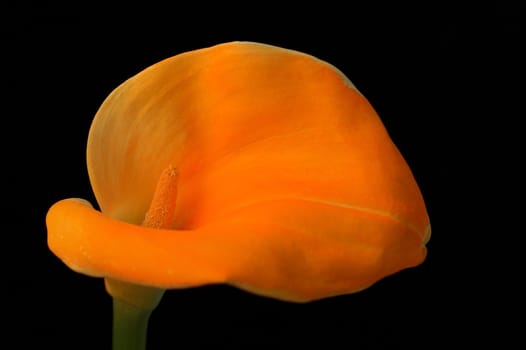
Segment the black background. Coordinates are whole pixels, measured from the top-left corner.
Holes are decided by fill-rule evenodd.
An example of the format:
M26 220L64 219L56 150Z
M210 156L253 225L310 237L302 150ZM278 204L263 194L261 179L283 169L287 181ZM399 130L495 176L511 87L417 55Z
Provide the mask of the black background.
M80 197L93 201L85 163L85 146L91 119L106 96L124 80L157 61L182 52L234 40L258 41L306 52L334 64L347 75L376 108L390 134L414 172L426 201L433 228L427 261L420 266L389 277L362 292L306 304L294 304L258 297L224 285L169 291L150 320L148 349L212 349L293 348L406 349L466 346L494 342L504 349L517 333L518 324L510 320L521 310L513 301L518 292L520 257L516 252L523 230L514 197L520 198L517 180L523 176L517 166L521 161L523 84L524 6L501 2L478 8L440 5L357 8L352 2L338 7L317 4L291 8L254 3L237 6L195 4L195 8L142 6L86 8L77 5L59 6L48 2L16 4L5 3L1 12L3 104L2 119L2 183L5 195L2 204L2 303L4 342L17 344L12 348L28 348L30 344L57 349L109 349L111 341L111 300L104 290L102 281L72 272L46 248L45 213L53 203L63 198Z

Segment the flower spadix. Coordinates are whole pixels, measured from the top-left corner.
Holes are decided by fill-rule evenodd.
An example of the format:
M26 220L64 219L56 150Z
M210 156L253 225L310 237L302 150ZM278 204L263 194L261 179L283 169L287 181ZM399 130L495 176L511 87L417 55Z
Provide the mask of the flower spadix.
M331 65L307 54L268 45L246 42L232 42L181 54L155 64L126 81L111 93L97 112L89 132L87 158L90 181L101 212L80 200L63 200L52 206L47 215L48 239L50 249L70 267L85 274L164 289L183 288L219 283L227 283L257 294L292 301L305 301L359 291L388 275L419 264L425 259L430 226L423 198L409 167L391 140L375 110L342 73ZM160 181L166 181L167 170L177 172L176 185L170 185L163 195L165 206L159 206L157 216L169 221L158 227L142 226L147 212L152 212L152 201Z

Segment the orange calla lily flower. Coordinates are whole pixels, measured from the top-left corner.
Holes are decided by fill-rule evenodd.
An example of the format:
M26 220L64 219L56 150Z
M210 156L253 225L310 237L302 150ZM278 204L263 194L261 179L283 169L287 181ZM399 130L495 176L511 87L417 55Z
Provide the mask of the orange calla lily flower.
M232 42L181 54L153 65L125 82L110 94L95 116L89 134L87 153L89 176L101 213L82 200L63 200L52 206L47 215L49 248L71 268L84 274L164 289L191 287L219 283L226 283L257 294L290 301L307 301L359 291L389 275L421 263L425 258L430 225L423 198L409 167L391 140L375 110L346 77L332 65L306 54L268 45L246 42Z

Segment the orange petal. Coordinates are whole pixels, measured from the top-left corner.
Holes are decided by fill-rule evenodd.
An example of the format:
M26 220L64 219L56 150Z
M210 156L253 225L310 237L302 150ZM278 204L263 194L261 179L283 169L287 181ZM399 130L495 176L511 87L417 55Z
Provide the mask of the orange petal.
M51 208L48 217L48 234L51 249L71 267L84 273L165 288L175 288L226 282L256 293L291 300L308 300L360 290L385 276L423 261L430 228L424 201L411 171L389 136L374 109L342 73L329 64L306 54L258 43L233 42L178 55L153 65L125 82L110 94L97 113L90 130L87 153L89 175L95 195L104 215L74 201L59 202ZM144 220L162 172L171 164L178 170L177 202L171 231L137 226Z
M162 230L133 225L111 219L78 201L66 200L56 203L48 212L49 247L74 270L96 277L110 276L118 280L168 289L198 286L206 284L226 282L251 292L284 300L303 301L358 291L367 287L381 278L405 268L419 264L425 257L426 252L420 233L390 215L341 205L305 199L283 199L258 203L238 210L229 216L196 230Z

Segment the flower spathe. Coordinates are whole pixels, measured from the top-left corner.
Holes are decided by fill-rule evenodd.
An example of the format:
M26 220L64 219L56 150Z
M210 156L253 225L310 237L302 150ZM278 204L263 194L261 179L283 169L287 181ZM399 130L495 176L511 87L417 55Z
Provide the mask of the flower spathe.
M420 263L425 259L430 226L423 198L409 167L393 143L374 109L341 72L329 64L306 54L269 45L247 42L232 42L181 54L155 64L126 81L108 96L94 118L88 138L87 159L90 179L101 213L82 200L64 200L53 205L47 214L48 240L51 250L70 267L85 274L167 289L191 287L215 283L227 283L257 294L292 301L308 301L362 290L384 277ZM177 172L177 183L165 192L165 199L174 203L160 209L171 222L165 229L140 226L167 169Z

